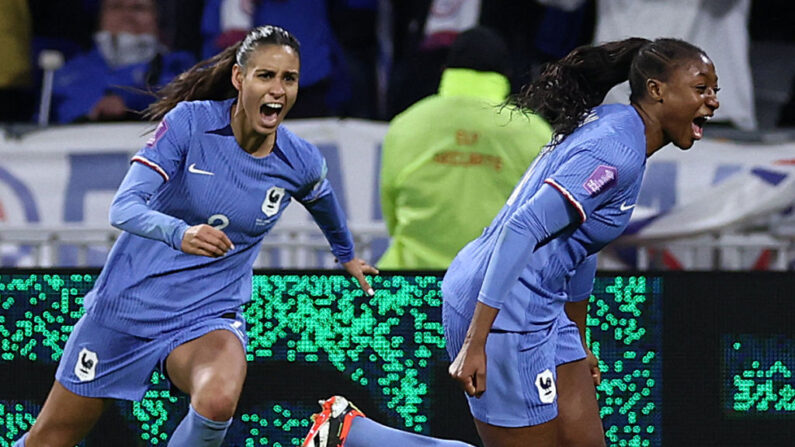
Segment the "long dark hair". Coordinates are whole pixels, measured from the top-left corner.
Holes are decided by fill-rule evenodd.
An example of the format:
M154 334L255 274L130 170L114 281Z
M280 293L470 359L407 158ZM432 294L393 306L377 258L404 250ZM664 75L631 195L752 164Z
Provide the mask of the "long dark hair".
M216 55L200 62L178 76L165 86L154 93L157 99L144 110L143 115L146 119L156 121L161 119L181 101L200 100L222 100L237 96L237 92L231 82L232 68L236 63L245 71L249 58L257 46L266 44L287 46L291 48L300 56L300 45L298 41L291 33L280 27L270 25L266 25L251 29L242 41L225 49Z
M629 80L631 90L630 101L635 102L646 95L646 80L651 79L666 81L673 68L682 62L706 55L703 50L682 40L663 38L652 41L641 38L629 38L624 40L609 42L600 45L579 47L560 60L546 65L541 75L535 80L523 87L520 93L510 101L523 109L542 116L553 128L557 141L561 141L577 128L592 108L600 104L609 90L621 82Z

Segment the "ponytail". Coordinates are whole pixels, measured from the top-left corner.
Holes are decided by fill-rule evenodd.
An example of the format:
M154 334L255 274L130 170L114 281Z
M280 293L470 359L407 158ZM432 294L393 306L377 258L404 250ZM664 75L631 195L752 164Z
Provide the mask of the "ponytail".
M560 60L547 65L539 78L526 85L512 101L519 107L541 116L551 125L555 133L555 141L560 142L577 128L593 107L600 104L609 90L621 82L629 80L631 90L630 101L634 103L647 95L646 83L650 78L666 82L671 72L677 65L707 55L703 50L687 42L678 39L662 38L651 41L641 38L629 38L621 41L608 42L601 45L579 47Z
M601 103L609 90L614 86L628 79L632 62L641 47L650 43L647 39L631 38L622 41L610 42L596 46L584 46L577 48L560 60L547 65L539 78L526 85L512 101L519 106L543 117L552 127L559 141L575 130L592 108Z
M194 100L222 100L234 97L238 94L231 82L232 68L236 62L236 55L240 42L227 48L217 55L200 62L178 76L173 80L155 93L158 99L147 107L143 113L144 118L148 120L159 121L180 102Z

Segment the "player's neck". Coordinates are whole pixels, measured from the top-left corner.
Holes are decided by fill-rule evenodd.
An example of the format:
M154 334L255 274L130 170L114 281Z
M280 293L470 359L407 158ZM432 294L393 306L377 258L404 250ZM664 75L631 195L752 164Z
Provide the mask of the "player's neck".
M271 153L275 144L276 138L276 131L268 134L263 134L256 132L247 125L246 119L240 117L245 115L239 115L235 113L236 105L232 107L231 126L236 140L238 144L244 151L257 158L265 157Z
M660 124L657 118L647 110L645 104L633 102L632 105L640 117L644 124L646 143L646 156L647 158L667 144Z
M251 155L258 158L265 157L271 153L275 144L276 135L275 132L270 134L264 135L253 132L250 132L240 138L236 137L238 143L242 149Z

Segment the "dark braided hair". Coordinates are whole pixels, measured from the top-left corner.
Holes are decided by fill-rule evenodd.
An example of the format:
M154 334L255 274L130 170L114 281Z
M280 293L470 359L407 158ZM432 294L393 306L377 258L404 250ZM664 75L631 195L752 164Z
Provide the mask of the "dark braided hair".
M513 104L545 118L552 127L559 142L576 129L592 108L600 104L609 90L623 81L629 80L631 89L630 102L636 102L646 95L646 81L650 79L667 80L670 73L680 64L706 55L704 51L689 43L676 39L663 38L652 41L641 38L629 38L624 40L609 42L600 45L579 47L560 60L546 65L541 75L523 88L519 94L512 99Z
M169 83L154 93L158 99L144 110L143 115L146 119L156 121L161 119L180 102L194 100L223 100L237 96L237 92L231 82L232 68L236 63L244 70L253 51L260 45L282 45L290 47L300 56L300 45L298 41L292 34L280 27L269 25L265 25L252 29L241 42L227 48L218 54L200 62L178 76Z

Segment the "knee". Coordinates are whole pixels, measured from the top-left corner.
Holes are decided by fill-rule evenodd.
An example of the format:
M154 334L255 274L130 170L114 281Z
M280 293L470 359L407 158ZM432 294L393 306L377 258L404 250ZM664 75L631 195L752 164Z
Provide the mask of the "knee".
M210 385L203 388L191 396L191 403L196 411L201 415L209 419L216 421L227 421L234 415L239 397L239 393L232 387L220 385L216 386Z

